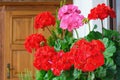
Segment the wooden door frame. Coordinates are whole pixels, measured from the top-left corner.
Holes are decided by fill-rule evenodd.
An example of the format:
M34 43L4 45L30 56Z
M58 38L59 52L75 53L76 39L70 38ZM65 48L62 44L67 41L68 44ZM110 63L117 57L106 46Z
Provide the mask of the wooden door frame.
M3 67L4 63L4 59L3 56L4 55L3 52L4 54L3 49L4 44L3 46L4 36L6 34L3 34L4 28L4 14L5 16L4 11L4 7L5 6L1 7L0 12L1 10L0 15L0 22L1 20L0 29L1 33L0 34L0 40L1 38L0 43L0 49L1 47L0 54L0 80L3 80L3 76L5 75L3 73L4 69L3 71L4 65Z

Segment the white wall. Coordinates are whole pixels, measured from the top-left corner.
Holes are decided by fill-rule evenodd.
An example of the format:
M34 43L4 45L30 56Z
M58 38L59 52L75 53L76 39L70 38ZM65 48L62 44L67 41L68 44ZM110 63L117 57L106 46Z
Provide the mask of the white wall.
M78 6L82 13L80 14L83 14L86 18L90 12L91 9L96 6L100 3L104 3L108 5L108 0L73 0L73 4L77 6ZM88 25L85 25L81 27L77 30L79 33L79 37L83 37L88 34L89 30L88 32ZM94 24L97 24L99 27L100 25L100 27L96 28L98 29L96 30L101 32L101 28L101 24L99 20L95 20L97 21L92 21L90 22L91 26L91 31L92 29ZM108 24L108 19L105 19L104 22L104 27L109 28L106 26L110 26ZM75 38L76 36L75 31L74 33Z
M81 15L82 13L86 18L88 14L90 9L91 9L92 5L92 0L73 0L74 5L78 6L81 11ZM88 27L89 26L85 25L83 26L82 26L77 30L79 34L80 37L84 37L88 32ZM75 31L74 33L75 38L76 36Z

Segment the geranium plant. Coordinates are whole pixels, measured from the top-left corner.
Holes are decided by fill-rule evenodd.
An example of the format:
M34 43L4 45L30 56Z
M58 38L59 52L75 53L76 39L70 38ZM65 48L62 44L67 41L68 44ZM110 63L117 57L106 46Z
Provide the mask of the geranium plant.
M42 34L43 33L39 33L33 34L27 37L25 43L25 47L27 51L31 53L34 48L35 51L34 56L34 60L33 64L36 69L37 69L36 74L36 80L119 80L120 78L120 62L119 64L120 56L120 35L117 31L105 29L103 24L103 20L109 16L112 18L116 17L115 11L111 8L103 3L104 4L97 4L99 5L92 9L88 15L88 18L85 18L81 13L77 6L71 4L67 5L64 5L59 9L57 14L58 14L57 18L54 17L51 13L47 11L41 13L36 16L34 26L37 29L46 29L50 32L51 36L47 39L46 40ZM93 20L97 20L100 19L101 21L102 26L97 26L102 28L102 33L95 31L97 25L95 25L92 31L90 31L88 35L82 38L79 38L78 34L82 34L75 29L77 29L85 24L88 24L90 29L90 21ZM74 29L77 35L77 39L73 37L73 31ZM56 27L51 31L49 28L52 26Z

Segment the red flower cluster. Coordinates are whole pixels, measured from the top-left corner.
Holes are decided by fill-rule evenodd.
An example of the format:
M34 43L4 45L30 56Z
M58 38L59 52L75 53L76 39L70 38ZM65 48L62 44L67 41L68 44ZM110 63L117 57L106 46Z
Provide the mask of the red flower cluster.
M43 12L39 14L35 17L34 27L37 29L40 28L45 28L46 26L50 26L55 24L55 17L49 12Z
M39 50L38 48L35 54L35 56L34 63L33 63L35 67L39 70L43 70L47 71L50 70L53 63L52 61L53 59L52 58L58 53L56 52L55 52L54 48L53 48L49 46L42 46L44 47L40 47Z
M52 68L51 68L54 74L56 75L60 75L60 73L64 70L69 70L73 64L73 59L71 55L70 56L69 52L66 53L61 51L59 52L58 53L53 59L53 63Z
M28 52L32 52L32 49L35 49L36 50L40 47L47 44L46 41L46 40L42 34L36 34L38 33L34 34L33 34L27 37L24 44L25 47Z
M108 6L107 6L103 3L104 4L100 4L96 7L92 9L91 10L90 14L88 14L88 18L89 20L94 19L101 19L102 20L108 17L109 15L111 18L115 18L116 16L115 11Z
M101 41L97 40L93 40L90 42L88 42L84 39L77 41L73 46L71 49L72 54L74 58L74 67L78 69L80 69L85 72L88 71L92 71L96 69L104 64L104 57L103 53L105 49L104 45Z
M54 74L55 75L59 76L63 70L69 70L72 66L73 64L76 69L79 69L85 72L88 71L92 71L96 69L104 64L104 57L103 53L105 49L104 45L101 41L97 40L93 40L90 42L88 42L84 39L77 41L73 46L70 51L71 52L66 52L66 53L62 51L58 52L55 51L54 48L47 46L40 47L36 52L35 54L34 65L38 70L46 70L44 71L52 70Z
M70 53L64 53L63 51L57 52L55 52L54 48L48 46L44 46L42 47L41 47L36 51L35 56L34 63L33 63L35 67L39 70L46 70L44 71L52 70L55 76L56 75L60 75L60 73L64 70L69 70L72 65L73 61L73 59L70 59L69 54Z

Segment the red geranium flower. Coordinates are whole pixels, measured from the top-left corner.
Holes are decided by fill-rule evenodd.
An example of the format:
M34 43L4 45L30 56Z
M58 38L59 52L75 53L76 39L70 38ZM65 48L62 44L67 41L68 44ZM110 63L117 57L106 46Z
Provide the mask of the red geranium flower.
M63 70L69 70L71 67L73 63L73 59L69 52L66 53L62 51L58 52L58 53L53 59L52 70L54 74L55 75L59 76Z
M104 45L101 41L97 40L92 40L94 41L89 42L84 39L80 39L82 40L78 40L73 46L70 51L71 51L72 54L74 58L74 67L78 69L80 69L85 72L88 71L92 71L96 69L104 64L104 57L103 53L105 49Z
M88 18L89 20L94 19L101 19L102 20L108 17L109 15L111 18L115 18L116 16L115 11L108 6L107 6L103 3L104 4L100 4L96 7L92 9L91 10L89 15L88 13Z
M38 49L37 50L34 57L35 57L34 60L34 61L33 65L39 70L43 70L47 71L51 69L52 63L53 65L52 58L58 53L56 52L55 52L54 48L49 46L44 46L42 47L41 47Z
M35 17L34 27L37 29L40 28L44 28L48 26L55 25L55 17L49 12L43 12L39 14Z
M40 47L47 44L46 41L46 40L42 34L36 34L38 33L34 34L33 34L27 37L24 44L25 47L28 52L32 52L32 49L35 49L36 50Z
M92 40L91 43L94 47L95 46L94 48L99 51L102 52L106 51L105 50L105 47L103 43L99 40Z

